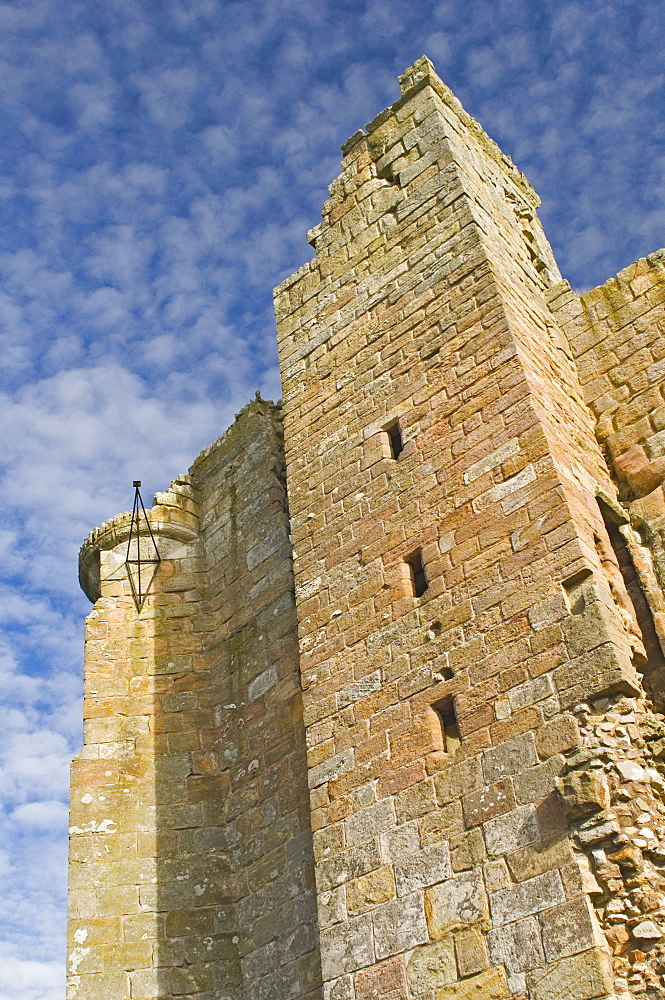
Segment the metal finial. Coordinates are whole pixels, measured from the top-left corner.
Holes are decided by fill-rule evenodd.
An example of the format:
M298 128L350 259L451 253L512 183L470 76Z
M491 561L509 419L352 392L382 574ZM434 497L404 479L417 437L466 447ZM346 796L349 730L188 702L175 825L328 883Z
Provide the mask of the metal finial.
M135 491L126 558L126 568L136 607L140 613L161 559L143 502L140 491L141 481L132 481ZM144 545L148 545L149 555L142 554L141 548L142 534ZM151 574L145 571L150 564L154 567ZM134 543L135 558L132 558L132 547Z

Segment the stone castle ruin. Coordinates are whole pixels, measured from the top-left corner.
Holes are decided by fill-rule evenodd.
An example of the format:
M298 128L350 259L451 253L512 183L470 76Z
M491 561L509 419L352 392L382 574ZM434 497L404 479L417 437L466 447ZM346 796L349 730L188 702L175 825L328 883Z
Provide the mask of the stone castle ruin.
M72 766L68 1000L597 1000L663 997L665 962L665 252L660 250L580 297L562 280L539 222L536 193L421 58L400 77L402 97L344 145L342 171L309 238L316 255L274 292L284 403L250 402L230 429L155 501L147 517L160 556L139 611L126 562L131 515L121 515L92 532L81 550L81 585L94 604L86 625L85 744Z

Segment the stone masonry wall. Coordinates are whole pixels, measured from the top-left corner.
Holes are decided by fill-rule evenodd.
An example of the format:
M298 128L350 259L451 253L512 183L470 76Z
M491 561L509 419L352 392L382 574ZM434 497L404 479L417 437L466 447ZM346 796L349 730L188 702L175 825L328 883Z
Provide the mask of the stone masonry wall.
M316 255L274 293L285 412L258 396L147 512L161 557L143 605L137 609L125 564L131 516L123 514L95 530L80 551L81 585L94 603L86 627L85 744L72 766L68 1000L623 1000L662 997L665 971L665 251L639 261L600 288L578 296L562 280L537 216L538 199L528 183L455 99L424 56L401 76L402 97L344 145L342 169L310 239ZM149 532L143 526L141 550L150 555Z
M84 701L84 747L72 765L70 825L68 1000L123 1000L130 997L160 997L159 982L167 962L162 957L172 930L158 898L169 878L161 851L163 825L171 830L187 826L177 795L171 804L171 784L189 772L186 753L167 755L163 748L177 690L177 678L201 664L201 642L196 626L200 608L192 598L204 572L197 540L198 512L190 485L184 480L173 485L151 512L151 522L162 558L159 590L148 598L141 614L137 614L125 565L131 517L123 514L97 529L84 544L81 557L81 579L87 594L96 603L87 620ZM144 555L151 557L148 540L143 538Z
M323 223L309 234L317 256L275 291L284 397L285 434L325 996L329 1000L561 997L589 1000L614 995L608 948L575 852L575 830L557 783L583 739L573 710L591 698L640 695L634 637L620 603L628 598L595 496L615 497L567 344L547 307L546 291L559 277L535 215L536 200L523 178L467 115L423 58L401 77L403 97L345 145L342 175L331 185ZM409 567L420 556L429 587L417 596ZM390 429L398 419L404 447L395 457Z
M233 429L202 455L191 469L200 496L201 536L209 567L204 648L211 675L202 687L215 719L207 732L196 722L192 736L201 742L193 763L204 808L211 811L213 829L197 833L189 849L194 856L214 851L218 871L230 870L225 892L233 907L235 933L242 971L242 1000L320 1000L320 966L302 712L281 425L279 410L271 404L258 401L246 407Z
M554 286L548 293L553 316L561 323L580 374L585 399L595 418L595 431L617 483L620 496L630 517L631 527L622 529L643 589L650 602L655 629L660 641L665 644L665 497L662 484L665 477L665 265L665 252L661 250L629 266L603 285L577 297L565 281ZM665 687L665 667L661 662L652 681L662 706Z
M597 432L619 481L623 499L627 502L650 493L665 479L665 315L665 251L661 250L631 265L601 286L577 297L564 282L550 291L552 311L562 322L576 362L586 401L595 415Z
M665 936L662 929L665 912L665 717L655 713L647 701L616 696L583 703L574 710L581 727L584 745L567 759L565 770L558 783L575 830L575 850L586 885L612 953L617 997L661 997L665 980Z
M158 496L149 514L162 559L143 609L137 614L125 569L129 515L121 516L92 534L82 553L82 578L96 605L89 617L86 651L86 743L73 768L69 1000L194 997L198 1000L263 1000L320 997L320 977L293 596L279 418L272 404L257 402L246 407L231 430L197 459L189 476Z

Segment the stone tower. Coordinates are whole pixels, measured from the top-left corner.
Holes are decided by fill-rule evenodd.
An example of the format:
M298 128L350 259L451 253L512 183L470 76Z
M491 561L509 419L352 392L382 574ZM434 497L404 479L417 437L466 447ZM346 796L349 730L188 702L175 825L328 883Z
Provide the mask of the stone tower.
M284 411L257 400L147 514L162 558L140 611L135 606L125 563L130 516L124 514L93 532L81 551L82 585L95 604L87 625L85 745L72 772L70 1000L191 997L200 1000L585 1000L662 995L665 970L665 560L665 253L655 254L580 298L562 281L536 215L538 200L526 180L466 113L423 57L401 76L402 97L344 145L343 170L310 237L316 256L275 291Z

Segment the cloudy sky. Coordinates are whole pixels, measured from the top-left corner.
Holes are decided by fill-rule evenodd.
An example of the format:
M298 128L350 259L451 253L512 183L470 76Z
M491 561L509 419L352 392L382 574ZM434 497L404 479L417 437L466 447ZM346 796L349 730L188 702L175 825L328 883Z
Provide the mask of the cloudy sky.
M665 244L665 19L661 0L108 0L13 0L0 5L0 341L0 506L0 700L0 875L3 903L0 919L0 1000L63 1000L68 763L79 745L83 618L89 605L77 586L77 548L92 526L132 505L132 479L142 478L147 499L187 467L204 445L218 435L258 387L268 399L280 396L270 289L311 256L304 232L318 222L327 187L338 171L341 143L399 96L396 75L425 52L468 109L527 175L543 198L542 217L563 273L578 290L600 283L631 261Z

